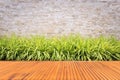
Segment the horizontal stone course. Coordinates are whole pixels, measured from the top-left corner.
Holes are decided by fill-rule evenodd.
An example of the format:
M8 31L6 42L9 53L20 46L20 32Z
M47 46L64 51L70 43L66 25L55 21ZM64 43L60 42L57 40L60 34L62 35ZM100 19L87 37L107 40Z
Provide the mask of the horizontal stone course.
M50 35L55 34L61 34L80 33L81 35L88 36L98 36L102 34L103 35L113 35L119 38L120 38L119 33L120 35L120 0L0 0L0 35L9 35L13 33L17 34L18 35L28 35L35 34L33 35L40 34L46 34Z

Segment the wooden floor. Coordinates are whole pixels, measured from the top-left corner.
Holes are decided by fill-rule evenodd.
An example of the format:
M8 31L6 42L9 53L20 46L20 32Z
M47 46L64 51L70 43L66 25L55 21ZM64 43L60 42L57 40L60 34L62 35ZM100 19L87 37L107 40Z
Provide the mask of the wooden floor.
M23 61L19 62L17 61L11 62L13 61L0 61L0 80L13 80L17 79L22 80L54 80L120 80L120 61L108 62L96 62L78 61L29 61L31 62Z

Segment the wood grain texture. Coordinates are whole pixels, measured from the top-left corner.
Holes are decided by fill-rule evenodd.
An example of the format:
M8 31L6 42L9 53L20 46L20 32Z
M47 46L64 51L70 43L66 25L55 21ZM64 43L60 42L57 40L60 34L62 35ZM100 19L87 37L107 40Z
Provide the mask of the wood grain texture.
M87 61L0 61L0 80L17 80L15 79L24 80L120 80L120 61Z

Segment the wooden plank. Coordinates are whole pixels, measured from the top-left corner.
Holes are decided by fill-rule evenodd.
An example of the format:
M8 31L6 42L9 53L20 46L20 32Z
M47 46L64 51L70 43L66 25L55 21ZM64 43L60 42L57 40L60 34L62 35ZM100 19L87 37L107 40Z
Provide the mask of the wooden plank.
M87 61L0 61L0 80L10 80L19 79L27 80L25 79L32 80L120 80L120 61Z

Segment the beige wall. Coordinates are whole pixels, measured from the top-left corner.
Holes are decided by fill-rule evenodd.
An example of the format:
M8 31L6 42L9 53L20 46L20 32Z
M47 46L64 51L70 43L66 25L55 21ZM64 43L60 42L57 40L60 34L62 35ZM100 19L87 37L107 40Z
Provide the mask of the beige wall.
M63 34L76 33L80 33L81 35L90 36L90 35L95 36L102 34L107 35L114 35L120 38L120 0L0 0L0 35L15 33L19 35L28 35L33 34L31 35L38 34L46 34L50 35Z

